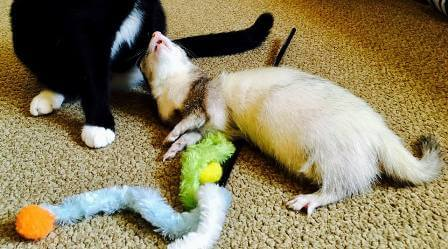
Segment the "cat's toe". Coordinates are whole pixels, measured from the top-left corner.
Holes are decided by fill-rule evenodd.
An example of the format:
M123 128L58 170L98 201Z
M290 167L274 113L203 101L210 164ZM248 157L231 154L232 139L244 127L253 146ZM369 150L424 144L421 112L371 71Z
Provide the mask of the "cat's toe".
M39 98L39 96L36 96L32 101L30 105L30 113L34 116L44 115L53 112L53 109L51 103L45 99Z
M115 132L110 129L109 129L102 127L89 125L85 125L82 130L81 137L83 141L88 147L95 148L100 148L105 147L109 145L114 141L115 137Z
M38 116L48 114L54 111L55 110L60 108L64 100L64 96L60 94L53 92L49 90L43 90L36 96L35 96L31 102L30 107L30 111L31 115L36 116Z

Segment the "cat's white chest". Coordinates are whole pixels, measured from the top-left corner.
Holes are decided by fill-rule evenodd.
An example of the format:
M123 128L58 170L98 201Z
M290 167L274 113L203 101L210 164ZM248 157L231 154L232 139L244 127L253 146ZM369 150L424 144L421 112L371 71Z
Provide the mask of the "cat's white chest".
M112 47L111 52L111 58L114 58L118 52L122 44L126 43L130 46L133 44L137 36L140 31L142 24L143 12L137 7L139 2L137 0L133 9L127 17L123 22L116 34L115 40Z

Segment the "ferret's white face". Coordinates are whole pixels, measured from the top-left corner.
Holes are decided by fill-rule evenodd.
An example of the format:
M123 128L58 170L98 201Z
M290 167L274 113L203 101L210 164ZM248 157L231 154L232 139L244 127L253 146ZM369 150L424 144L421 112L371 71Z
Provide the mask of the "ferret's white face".
M159 113L163 121L169 121L177 111L182 109L190 89L190 84L194 78L194 73L196 68L182 48L170 40L159 32L154 32L148 48L148 53L142 61L140 68L148 80L153 97L157 100Z
M184 50L161 33L157 31L153 33L153 34L149 44L148 51L149 52L142 62L141 69L148 79L157 81L166 79L179 73L185 72L185 71L190 69L192 64Z

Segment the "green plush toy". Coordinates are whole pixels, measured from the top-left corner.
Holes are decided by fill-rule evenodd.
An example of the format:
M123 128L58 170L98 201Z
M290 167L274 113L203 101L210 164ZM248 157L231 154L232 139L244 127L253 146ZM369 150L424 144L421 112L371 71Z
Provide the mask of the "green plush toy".
M218 182L221 178L223 169L222 169L221 164L227 160L235 153L236 149L232 142L227 139L224 134L217 132L208 132L205 136L199 143L190 146L182 153L181 158L182 169L181 173L180 196L183 205L186 210L191 210L197 206L197 195L199 187L201 184Z
M221 164L225 163L228 168L234 160L227 160L237 155L235 146L221 133L211 131L198 144L190 146L182 154L181 162L183 166L182 173L181 192L180 196L186 210L196 209L190 212L177 212L164 200L157 190L149 187L115 186L78 194L67 198L60 204L56 205L46 204L26 206L19 211L16 218L16 230L24 239L37 240L45 238L58 224L70 224L93 216L99 213L111 214L123 210L128 210L138 213L146 220L155 226L157 231L169 238L176 239L167 247L172 249L199 248L211 248L216 243L225 221L225 217L231 204L231 193L223 187L219 187L215 184L205 184L218 182L222 176ZM197 247L198 238L202 240L201 246Z

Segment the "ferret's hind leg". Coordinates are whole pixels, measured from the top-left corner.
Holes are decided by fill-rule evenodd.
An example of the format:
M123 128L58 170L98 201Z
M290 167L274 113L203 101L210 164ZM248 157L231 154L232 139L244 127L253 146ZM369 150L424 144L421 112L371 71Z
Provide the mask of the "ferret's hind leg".
M348 150L341 148L339 154L336 149L333 153L324 153L317 157L315 163L316 169L316 173L320 175L322 186L320 190L311 194L299 195L287 203L288 208L298 211L306 207L308 215L312 214L316 208L337 202L347 197L358 194L364 193L370 191L372 183L376 180L378 172L376 157L368 152L357 149L352 150Z
M341 198L337 194L331 193L324 193L320 190L312 194L309 194L299 195L287 203L287 205L290 209L294 210L299 211L304 208L308 209L307 210L307 215L311 215L317 207L323 206L329 204L339 201Z

